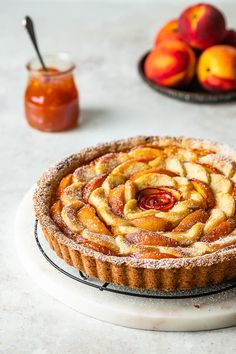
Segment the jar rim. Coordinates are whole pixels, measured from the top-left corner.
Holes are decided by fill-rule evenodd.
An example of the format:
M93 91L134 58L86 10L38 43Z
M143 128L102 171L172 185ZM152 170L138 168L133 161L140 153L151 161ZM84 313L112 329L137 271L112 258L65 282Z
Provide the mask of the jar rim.
M52 54L43 54L43 58L46 65L48 61L53 60L58 60L66 64L68 64L67 65L66 69L57 69L60 71L55 72L39 71L42 67L39 60L36 56L30 59L26 64L26 68L28 72L32 73L36 73L42 75L47 75L54 76L54 77L63 75L72 72L76 67L75 63L72 61L69 54L65 52L58 52L60 53ZM32 67L38 63L38 67L36 68ZM56 64L54 68L57 68Z

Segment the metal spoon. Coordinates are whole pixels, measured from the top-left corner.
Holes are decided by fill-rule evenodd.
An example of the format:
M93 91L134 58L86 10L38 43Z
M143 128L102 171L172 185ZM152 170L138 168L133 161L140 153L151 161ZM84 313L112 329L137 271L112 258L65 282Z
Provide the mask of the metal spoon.
M32 20L29 16L25 16L25 17L22 22L23 25L26 29L29 35L35 49L40 62L44 71L48 71L48 70L43 60L41 53L40 53L36 37L36 34L34 29L34 25Z

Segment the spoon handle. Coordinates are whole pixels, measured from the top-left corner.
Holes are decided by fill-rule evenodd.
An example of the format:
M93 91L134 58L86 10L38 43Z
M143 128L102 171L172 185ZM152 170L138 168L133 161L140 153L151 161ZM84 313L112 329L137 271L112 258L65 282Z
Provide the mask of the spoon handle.
M44 62L37 43L36 34L34 29L34 25L32 19L28 16L26 16L23 20L23 26L26 28L32 42L36 51L41 64L44 70L44 71L48 71L46 66Z

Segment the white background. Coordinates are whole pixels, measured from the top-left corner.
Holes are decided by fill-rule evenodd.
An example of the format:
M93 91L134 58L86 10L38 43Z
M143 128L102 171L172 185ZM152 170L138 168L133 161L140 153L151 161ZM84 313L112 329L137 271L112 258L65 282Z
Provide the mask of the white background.
M67 155L78 151L83 147L92 145L103 141L140 134L158 134L183 135L213 139L236 146L236 103L217 105L201 105L183 103L160 95L153 91L140 80L136 67L139 57L152 46L154 36L158 28L170 18L177 16L186 4L195 3L180 1L95 1L34 1L0 2L0 133L1 164L0 175L1 218L0 227L0 255L1 277L0 287L1 313L1 334L0 351L4 353L32 353L36 354L55 353L182 353L222 353L225 349L229 354L236 351L235 328L209 332L195 333L160 333L139 331L117 327L85 317L59 303L40 290L25 273L15 253L13 222L18 204L25 193L47 167ZM64 51L70 52L77 65L76 79L80 90L82 111L80 127L72 132L53 134L40 133L29 128L25 122L23 110L23 95L27 77L24 65L34 53L28 38L21 25L22 17L27 14L31 15L35 21L41 49L45 53L54 53ZM236 26L236 2L213 1L221 4L231 26Z

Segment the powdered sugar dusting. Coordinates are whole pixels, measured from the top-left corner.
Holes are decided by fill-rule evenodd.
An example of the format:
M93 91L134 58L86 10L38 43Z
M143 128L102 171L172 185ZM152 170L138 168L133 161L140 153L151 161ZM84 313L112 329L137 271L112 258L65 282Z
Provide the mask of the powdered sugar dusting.
M130 257L125 257L107 256L101 253L95 251L77 243L64 235L50 217L50 208L54 193L61 179L66 175L72 172L78 167L88 163L98 157L110 152L128 151L132 146L151 144L162 146L175 145L186 148L197 149L208 149L214 151L217 155L223 161L231 162L231 160L236 161L236 153L227 146L223 146L219 144L208 141L209 140L194 139L182 137L178 138L166 137L147 137L141 136L137 137L110 143L102 144L94 148L85 149L80 152L65 159L56 165L49 168L39 181L34 196L34 204L36 216L39 220L42 226L49 234L53 234L57 241L69 247L81 252L86 256L96 257L96 259L112 263L118 265L127 264L133 267L139 267L155 269L164 269L201 267L207 264L209 266L218 263L236 256L236 250L235 246L231 246L210 254L205 255L192 258L186 258L172 259L168 258L159 260L141 259L137 259Z

